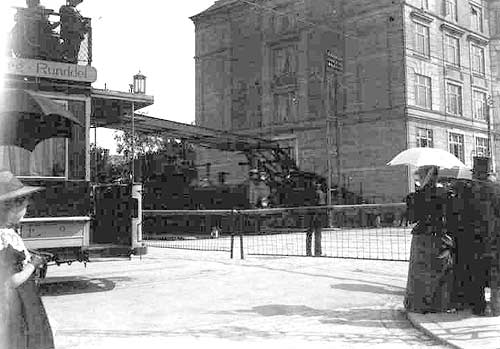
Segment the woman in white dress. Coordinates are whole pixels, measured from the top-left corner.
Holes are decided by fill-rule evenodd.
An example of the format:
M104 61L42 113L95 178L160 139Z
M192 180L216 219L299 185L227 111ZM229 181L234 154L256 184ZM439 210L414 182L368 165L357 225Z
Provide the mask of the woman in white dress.
M45 310L34 281L34 271L45 263L44 258L29 253L20 236L16 233L15 228L26 213L29 195L43 188L24 186L10 171L0 171L0 349L50 349L54 348L52 331Z

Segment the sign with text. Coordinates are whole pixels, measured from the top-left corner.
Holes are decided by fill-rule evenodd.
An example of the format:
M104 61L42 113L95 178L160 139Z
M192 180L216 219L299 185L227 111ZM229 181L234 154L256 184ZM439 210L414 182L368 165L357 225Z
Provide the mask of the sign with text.
M7 74L38 77L83 82L95 82L97 78L97 70L89 65L78 65L51 61L15 58L10 58L7 62Z

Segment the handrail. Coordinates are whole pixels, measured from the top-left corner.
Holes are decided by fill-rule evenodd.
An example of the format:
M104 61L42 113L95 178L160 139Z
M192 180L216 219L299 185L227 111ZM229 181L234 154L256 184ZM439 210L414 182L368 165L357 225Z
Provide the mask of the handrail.
M263 214L268 213L270 214L285 211L315 210L328 209L328 210L343 209L386 208L391 207L405 207L407 203L386 203L384 204L370 204L348 205L333 205L311 206L285 207L254 209L216 209L190 210L192 209L182 210L169 209L163 210L142 210L143 215L201 215L212 214L216 215L219 214L223 215L240 214Z

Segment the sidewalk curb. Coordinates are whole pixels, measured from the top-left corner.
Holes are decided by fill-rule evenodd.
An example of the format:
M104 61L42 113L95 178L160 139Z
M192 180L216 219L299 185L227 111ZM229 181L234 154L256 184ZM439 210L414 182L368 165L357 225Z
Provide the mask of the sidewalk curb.
M463 349L463 348L454 344L447 340L436 335L431 331L426 328L416 319L415 318L414 314L405 310L404 313L407 319L412 325L415 328L426 335L442 344L449 346L452 348L457 349Z

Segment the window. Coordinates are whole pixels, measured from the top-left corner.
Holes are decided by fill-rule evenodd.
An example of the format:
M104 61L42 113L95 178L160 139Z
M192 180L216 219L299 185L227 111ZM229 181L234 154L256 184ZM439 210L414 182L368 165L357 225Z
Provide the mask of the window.
M476 144L475 155L478 156L488 156L489 154L488 139L486 138L480 137L476 137Z
M446 111L451 114L456 115L461 115L462 113L462 87L454 84L448 83L447 86L447 100Z
M415 104L418 106L430 109L432 107L431 98L431 78L429 77L418 74L415 74Z
M292 146L287 146L289 147L280 147L281 150L287 155L289 159L294 161L295 164L296 160L296 148Z
M275 77L286 76L296 73L296 51L295 46L290 46L278 48L273 49L273 72Z
M485 71L484 58L484 49L481 47L473 44L471 45L472 55L472 70L473 72L478 73L484 75Z
M431 129L421 128L417 128L416 131L416 146L419 147L433 147L433 133Z
M471 21L472 29L478 32L483 32L483 18L482 9L476 6L471 6Z
M453 133L449 133L449 152L453 154L464 163L464 136L460 134Z
M451 64L455 66L459 66L460 64L460 56L459 43L459 39L453 36L449 35L445 35L445 43L446 61Z
M57 177L64 178L66 175L66 163L67 139L63 138L50 138L42 141L36 145L35 149L31 152L21 148L13 146L0 146L0 167L9 169L14 175L24 177ZM61 105L67 109L69 104L65 101L59 100L51 100L54 102Z
M456 0L443 0L443 7L444 16L449 19L453 21L457 21L457 4Z
M487 100L486 93L479 91L473 91L473 118L475 119L482 120L486 120L487 116L487 105L486 107Z
M274 123L284 123L292 121L297 120L298 102L294 92L288 92L290 93L276 94L274 96L274 105L275 110L274 112L275 116Z
M426 26L419 23L415 23L415 49L418 53L423 55L425 56L429 56L429 28Z

